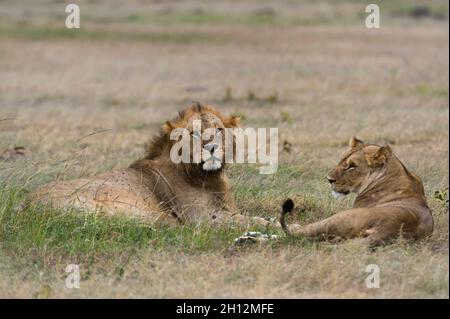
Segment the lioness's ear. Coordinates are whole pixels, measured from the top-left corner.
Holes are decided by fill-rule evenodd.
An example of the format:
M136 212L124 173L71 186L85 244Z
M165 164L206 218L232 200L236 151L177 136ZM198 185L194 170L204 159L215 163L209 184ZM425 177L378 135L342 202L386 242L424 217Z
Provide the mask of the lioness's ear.
M384 165L388 159L392 154L392 150L390 146L386 145L381 147L375 152L376 153L370 156L366 157L367 163L370 167L376 167Z
M364 142L360 140L353 136L350 139L348 144L350 148L354 148L364 145Z
M230 128L234 128L238 127L240 122L240 118L237 116L233 115L225 119L224 124L225 127Z

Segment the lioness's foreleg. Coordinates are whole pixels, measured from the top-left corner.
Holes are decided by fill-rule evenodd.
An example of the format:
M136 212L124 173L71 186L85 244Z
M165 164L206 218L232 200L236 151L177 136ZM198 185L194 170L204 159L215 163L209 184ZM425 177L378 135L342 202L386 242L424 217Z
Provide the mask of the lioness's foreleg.
M352 209L338 213L328 218L318 222L303 226L290 226L290 232L294 235L298 235L313 238L322 239L339 238L346 239L358 237L367 237L371 245L378 245L396 236L401 232L407 237L410 237L418 223L417 217L412 213L404 209L398 207L394 208L376 207L378 208L360 208Z

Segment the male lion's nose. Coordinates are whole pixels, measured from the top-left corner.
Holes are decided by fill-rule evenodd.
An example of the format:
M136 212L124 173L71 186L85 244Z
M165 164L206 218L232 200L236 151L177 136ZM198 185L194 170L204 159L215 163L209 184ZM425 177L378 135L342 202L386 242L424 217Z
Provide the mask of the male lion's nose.
M336 181L336 179L334 179L329 176L326 177L330 184L334 184Z
M216 143L209 143L204 146L204 149L210 152L211 153L212 153L218 148L218 144Z

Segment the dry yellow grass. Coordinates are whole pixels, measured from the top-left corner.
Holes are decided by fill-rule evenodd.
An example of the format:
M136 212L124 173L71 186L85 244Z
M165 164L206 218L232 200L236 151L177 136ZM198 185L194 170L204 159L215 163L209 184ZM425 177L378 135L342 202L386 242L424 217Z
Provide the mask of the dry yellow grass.
M153 4L141 7L138 0L128 7L82 2L82 29L85 33L79 37L48 31L58 27L59 15L64 16L60 3L30 4L27 23L23 4L7 1L0 4L3 19L0 25L0 121L0 137L0 151L17 146L25 146L26 157L0 164L2 182L17 186L37 173L27 184L27 191L56 178L65 179L90 175L112 168L123 167L143 154L143 147L161 123L193 100L215 105L222 111L240 113L246 126L279 128L281 145L285 140L292 144L291 152L280 151L280 169L274 176L261 176L253 166L237 165L230 169L239 208L247 214L275 216L282 200L288 195L310 207L296 216L302 223L318 220L350 205L350 200L334 202L325 179L326 171L335 164L350 135L375 143L391 143L397 156L422 178L436 224L432 237L410 245L402 241L371 253L353 241L342 245L289 243L231 249L232 243L219 245L219 249L184 249L175 243L166 249L157 249L150 245L128 259L119 255L81 265L82 276L81 289L64 289L66 259L49 260L48 264L33 266L33 258L16 261L13 252L0 250L0 297L38 298L83 297L224 297L277 298L332 297L449 298L448 205L433 197L434 192L448 188L449 97L448 92L448 15L413 19L407 16L412 4L396 1L386 9L380 30L368 30L363 25L364 5L350 1L334 7L327 2L304 1L297 4L285 0L276 5L267 2L249 1L232 6L226 1ZM364 285L366 264L378 264L381 269L381 288L368 290ZM431 1L432 12L448 12L448 2ZM118 276L117 262L124 263Z

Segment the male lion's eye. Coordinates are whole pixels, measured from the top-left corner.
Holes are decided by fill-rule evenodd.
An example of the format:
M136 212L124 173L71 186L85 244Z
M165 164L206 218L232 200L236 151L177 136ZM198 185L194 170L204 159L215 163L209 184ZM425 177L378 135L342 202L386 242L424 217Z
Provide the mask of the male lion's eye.
M199 132L195 130L196 131L192 131L191 134L191 136L199 138L200 137L200 133Z
M357 166L353 163L349 164L349 166L345 169L348 170L352 170L356 168Z

